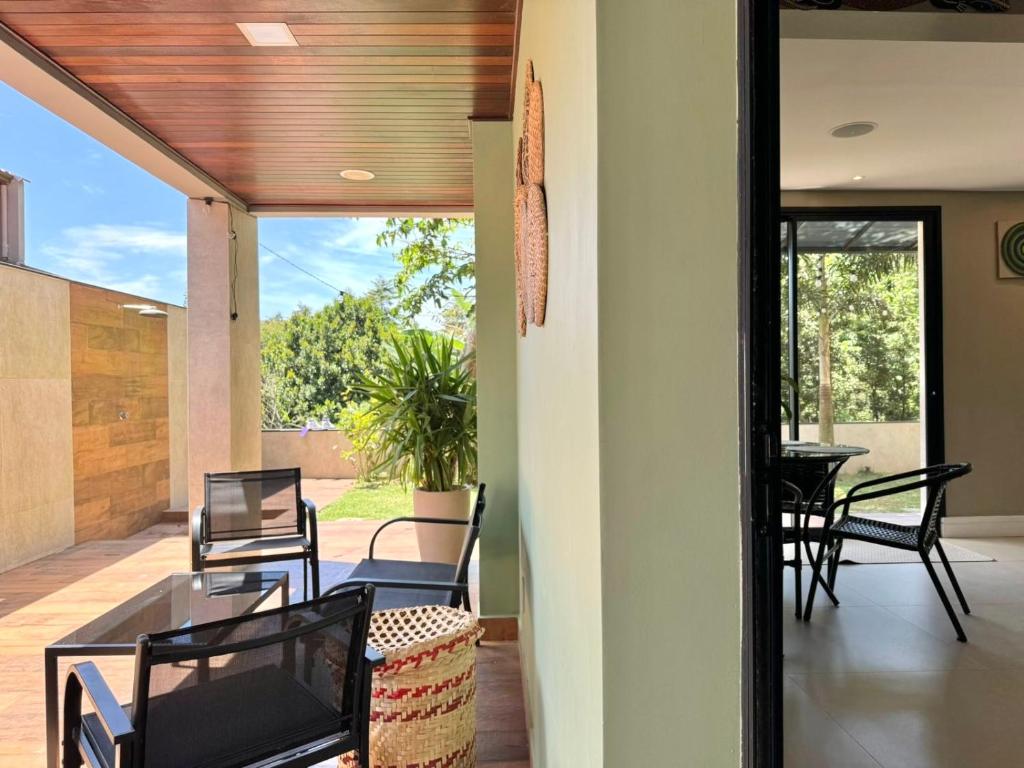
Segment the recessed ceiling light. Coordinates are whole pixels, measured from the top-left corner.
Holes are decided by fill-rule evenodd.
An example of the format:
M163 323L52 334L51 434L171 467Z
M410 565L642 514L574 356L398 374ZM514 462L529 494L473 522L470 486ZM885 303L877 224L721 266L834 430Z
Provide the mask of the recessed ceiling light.
M862 175L856 175L852 177L853 182L854 181L861 181L865 179L866 178Z
M870 133L878 127L877 123L866 121L857 121L839 125L830 130L830 134L836 138L853 138L862 136Z
M375 178L375 173L366 170L354 169L347 169L340 172L340 176L346 180L357 181L368 181Z
M247 23L243 22L236 25L252 46L299 46L297 41L286 23Z

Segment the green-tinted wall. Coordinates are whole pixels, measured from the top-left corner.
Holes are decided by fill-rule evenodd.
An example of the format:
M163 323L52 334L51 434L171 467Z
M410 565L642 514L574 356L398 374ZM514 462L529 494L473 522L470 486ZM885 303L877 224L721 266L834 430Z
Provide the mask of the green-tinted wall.
M534 766L739 766L741 761L741 584L740 579L736 10L734 4L717 0L525 0L520 45L520 100L523 68L531 58L545 94L545 152L550 264L547 320L518 344L518 436L523 583L521 630Z
M474 169L475 227L477 296L477 346L479 465L480 480L487 483L487 504L483 534L480 541L480 611L482 616L517 616L519 599L519 549L516 396L516 331L513 242L513 189L508 171L513 159L510 122L478 121L472 124Z
M738 381L737 29L735 4L718 0L598 0L599 288L604 700L606 765L739 766L741 738L741 621Z
M520 133L524 68L531 58L545 98L545 160L550 259L546 326L530 326L527 337L518 342L519 467L523 586L520 629L522 656L527 689L533 765L543 767L591 768L604 765L602 654L597 348L597 155L595 25L595 0L526 0L523 7L513 142Z

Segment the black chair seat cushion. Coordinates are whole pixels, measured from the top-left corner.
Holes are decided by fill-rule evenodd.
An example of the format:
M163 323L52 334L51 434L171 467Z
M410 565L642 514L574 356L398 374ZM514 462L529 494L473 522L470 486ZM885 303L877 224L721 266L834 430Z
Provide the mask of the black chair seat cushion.
M456 574L456 566L451 564L411 561L376 559L363 559L351 573L350 578L413 581L454 582ZM378 589L375 594L373 607L375 611L397 608L433 605L447 605L458 604L452 592L435 590L393 589Z
M146 732L146 768L201 768L205 766L244 766L265 757L343 732L337 712L325 705L305 686L276 665L267 665L198 685L183 687L150 699ZM97 717L91 714L83 716L83 733L109 766L114 766L114 749ZM265 701L264 708L244 707L245 717L230 719L224 715L237 708L239 701ZM279 734L288 734L287 744L274 737Z
M850 516L842 519L833 526L832 533L840 535L844 538L849 538L903 549L918 550L919 526L909 526L899 525L882 521Z

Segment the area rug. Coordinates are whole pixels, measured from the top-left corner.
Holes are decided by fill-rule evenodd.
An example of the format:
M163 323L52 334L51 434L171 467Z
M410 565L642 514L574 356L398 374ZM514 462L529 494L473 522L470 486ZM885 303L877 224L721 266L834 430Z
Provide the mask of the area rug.
M852 540L844 541L840 562L846 564L882 564L905 563L921 563L918 553ZM943 549L950 562L990 562L995 559L948 542L943 542ZM941 562L938 553L933 547L929 558L934 562Z

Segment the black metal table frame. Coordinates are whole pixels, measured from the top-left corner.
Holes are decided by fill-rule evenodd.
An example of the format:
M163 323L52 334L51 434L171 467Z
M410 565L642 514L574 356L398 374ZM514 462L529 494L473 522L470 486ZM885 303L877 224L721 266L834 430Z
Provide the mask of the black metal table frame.
M807 454L785 455L786 447L784 443L783 455L780 459L784 478L784 467L790 462L794 464L815 462L833 465L818 484L811 495L803 500L804 509L795 514L795 524L801 541L794 542L794 546L799 547L802 542L810 564L814 562L809 533L809 522L810 512L816 499L822 497L823 503L828 497L827 492L830 487L834 488L840 470L852 457L869 453L867 449L850 446L850 453L831 452L815 455ZM839 601L833 591L838 562L830 562L827 577L817 574L818 582L833 604L839 606ZM823 540L828 538L829 532L824 526L820 534Z
M60 768L60 738L58 660L63 657L126 656L134 655L137 644L133 641L129 643L77 644L51 644L44 649L44 673L46 740L46 764L48 768ZM289 580L287 571L283 571L282 576L253 603L242 615L255 612L275 592L280 589L284 603L289 603ZM182 575L199 576L211 573L208 571L201 572L175 572L168 576Z

